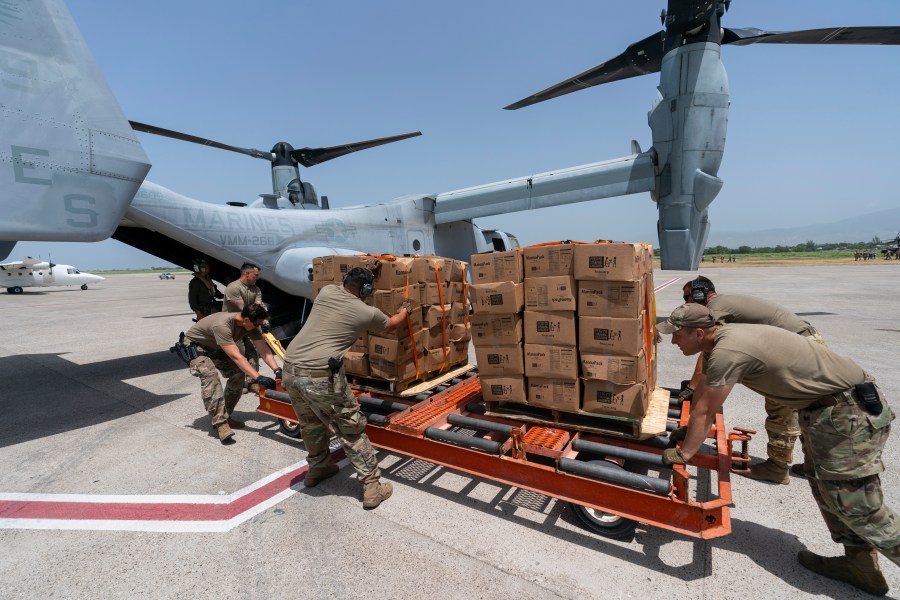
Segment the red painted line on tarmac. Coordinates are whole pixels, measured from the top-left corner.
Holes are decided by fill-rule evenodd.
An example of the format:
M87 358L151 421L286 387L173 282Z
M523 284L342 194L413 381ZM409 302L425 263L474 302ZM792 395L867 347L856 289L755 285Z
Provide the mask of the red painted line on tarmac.
M227 521L251 509L304 480L308 470L308 464L279 477L268 483L226 504L189 502L183 503L142 503L49 501L45 500L0 501L0 519L36 519L104 521ZM342 449L333 453L331 460L336 463L345 457Z

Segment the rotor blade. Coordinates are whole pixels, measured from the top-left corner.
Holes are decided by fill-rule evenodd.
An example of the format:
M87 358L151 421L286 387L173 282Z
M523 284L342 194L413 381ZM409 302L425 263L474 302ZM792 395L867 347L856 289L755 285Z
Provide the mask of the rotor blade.
M814 44L855 44L896 45L900 44L900 27L888 26L875 26L871 27L842 27L782 32L770 32L752 28L735 29L725 28L721 44L746 45L757 43Z
M366 149L422 135L419 131L404 134L374 139L336 146L321 148L302 148L294 150L290 153L292 158L305 167L309 167L357 151Z
M274 160L271 152L237 147L183 133L133 121L129 121L133 129L140 132L148 133L217 148L234 152L269 161Z
M664 31L660 31L651 35L644 39L631 45L621 54L578 75L505 107L506 110L514 110L573 92L584 88L660 71L663 54Z

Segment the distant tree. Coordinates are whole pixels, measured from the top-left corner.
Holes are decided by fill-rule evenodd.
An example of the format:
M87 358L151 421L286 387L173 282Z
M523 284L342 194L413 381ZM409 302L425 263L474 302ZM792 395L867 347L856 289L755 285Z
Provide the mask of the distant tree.
M876 244L881 244L881 241L879 237L878 236L874 236L872 239L872 244L878 245Z
M817 247L816 243L812 240L808 240L807 242L798 246L798 251L815 251Z
M749 246L741 246L737 249L737 253L742 254L749 254L751 253L753 249Z

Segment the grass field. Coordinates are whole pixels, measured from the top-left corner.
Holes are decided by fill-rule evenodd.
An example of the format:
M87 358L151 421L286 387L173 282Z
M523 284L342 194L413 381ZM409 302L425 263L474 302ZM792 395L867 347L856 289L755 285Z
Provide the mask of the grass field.
M900 266L900 260L884 260L883 255L878 255L877 259L865 261L855 260L853 252L843 251L811 251L809 252L772 253L748 254L720 255L705 256L705 261L701 263L702 268L738 268L744 266L809 266L824 265L855 264L860 266L877 264L894 265ZM729 255L735 257L735 262L719 262L728 259ZM713 257L717 258L716 262L712 262ZM657 257L656 264L660 262Z

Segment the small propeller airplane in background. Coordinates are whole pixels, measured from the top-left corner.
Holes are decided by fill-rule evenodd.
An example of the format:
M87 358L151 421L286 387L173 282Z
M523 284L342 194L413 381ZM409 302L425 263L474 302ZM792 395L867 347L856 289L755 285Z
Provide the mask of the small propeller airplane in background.
M48 261L43 261L26 256L23 261L0 264L0 280L9 294L23 294L23 288L32 287L69 286L78 285L83 290L88 290L88 284L104 281L103 277L80 271L73 266L53 263Z
M506 107L516 109L603 83L659 72L658 94L648 115L654 145L645 151L633 140L629 156L440 193L410 195L379 203L333 210L300 175L300 170L355 151L415 137L417 132L332 147L296 149L282 141L268 151L239 147L126 119L62 0L7 1L0 24L0 81L4 89L0 135L0 190L0 256L8 255L17 240L54 241L97 241L111 237L188 269L198 257L210 262L213 279L226 282L236 278L240 264L251 261L262 268L260 283L279 339L292 336L300 327L312 296L311 261L316 256L365 252L393 254L435 254L466 260L475 252L518 247L514 235L478 227L475 218L647 192L657 205L662 269L696 270L709 232L708 209L724 183L717 175L724 151L729 104L728 82L721 59L721 44L900 44L900 27L843 27L787 32L722 28L730 0L670 0L661 17L664 28L627 48L623 53L583 73ZM144 180L151 165L133 131L156 134L236 152L271 162L273 190L253 202L215 205L190 198ZM548 238L566 236L548 229Z

